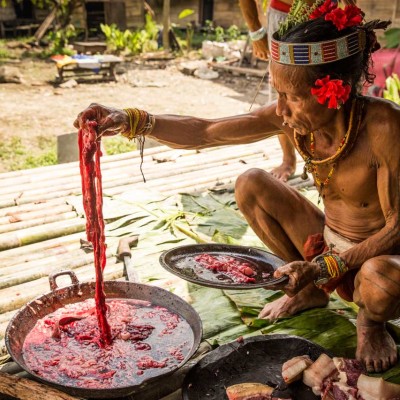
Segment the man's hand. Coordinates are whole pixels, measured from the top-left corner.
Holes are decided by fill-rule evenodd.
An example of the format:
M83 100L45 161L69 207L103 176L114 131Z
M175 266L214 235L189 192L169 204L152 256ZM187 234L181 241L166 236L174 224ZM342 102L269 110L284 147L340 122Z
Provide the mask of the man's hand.
M295 261L281 267L276 270L274 274L274 278L280 278L286 275L289 277L289 282L283 287L278 285L277 287L267 287L270 289L283 290L289 297L293 297L301 290L310 283L314 281L318 277L319 273L319 267L317 263L312 263L304 261Z
M83 126L83 122L87 120L93 120L97 121L97 134L100 136L111 136L126 132L130 130L129 122L129 118L126 112L122 110L103 106L99 104L93 103L91 105L79 114L74 122L74 126L78 129Z
M270 58L269 57L268 36L266 34L262 39L255 41L252 42L253 53L255 57L266 61Z

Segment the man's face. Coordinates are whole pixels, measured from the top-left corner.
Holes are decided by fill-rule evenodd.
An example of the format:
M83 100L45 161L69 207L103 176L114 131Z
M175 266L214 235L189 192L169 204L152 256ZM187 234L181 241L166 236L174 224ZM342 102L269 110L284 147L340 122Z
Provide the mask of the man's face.
M272 78L272 86L276 89L278 96L278 102L276 110L277 115L283 117L284 121L292 128L300 134L306 135L328 124L333 116L334 111L329 109L325 106L320 105L311 93L311 88L307 82L307 77L304 69L308 67L283 65L275 62L271 62L270 67L270 71Z

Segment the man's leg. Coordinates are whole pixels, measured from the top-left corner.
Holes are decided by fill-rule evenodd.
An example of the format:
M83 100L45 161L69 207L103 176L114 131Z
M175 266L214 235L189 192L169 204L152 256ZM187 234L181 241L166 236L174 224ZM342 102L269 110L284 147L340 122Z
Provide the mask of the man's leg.
M324 222L324 215L319 209L296 190L274 178L268 173L259 169L251 169L238 177L235 189L236 200L239 208L254 231L267 246L277 255L288 262L304 259L303 246L309 235L323 232ZM292 315L304 309L326 305L330 298L322 291L311 284L292 298L285 296L274 302L266 305L260 314L261 318L275 319L279 317Z
M271 170L271 174L276 178L284 182L288 180L290 176L294 174L296 169L296 156L293 144L289 140L286 135L282 134L278 136L281 147L283 153L283 157L281 165ZM267 25L268 39L270 43L272 36L279 28L280 23L284 21L287 17L287 13L277 10L269 6L267 16ZM270 89L269 101L272 101L272 89L269 75L269 91Z
M397 362L397 349L394 341L386 329L386 322L400 317L400 256L381 256L371 259L364 263L356 277L355 284L354 301L360 308L357 319L357 348L356 357L363 362L369 372L380 372L388 369Z
M283 153L283 157L281 165L271 170L271 174L276 178L284 182L286 182L294 173L296 169L296 157L294 147L293 145L286 135L280 134L278 137Z

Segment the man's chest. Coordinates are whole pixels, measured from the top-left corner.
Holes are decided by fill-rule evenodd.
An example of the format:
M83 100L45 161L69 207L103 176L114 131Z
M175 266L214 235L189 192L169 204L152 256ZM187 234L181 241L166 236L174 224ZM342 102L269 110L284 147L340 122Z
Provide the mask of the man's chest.
M378 197L377 188L377 170L368 160L365 156L357 154L331 164L316 166L313 173L315 183L321 194L326 199L340 199L345 202L357 206L361 206L372 201L377 201Z

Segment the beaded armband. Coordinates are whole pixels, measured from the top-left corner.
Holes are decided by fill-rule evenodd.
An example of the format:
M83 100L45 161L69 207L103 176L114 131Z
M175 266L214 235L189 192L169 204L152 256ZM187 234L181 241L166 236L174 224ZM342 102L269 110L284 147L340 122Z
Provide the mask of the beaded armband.
M320 268L320 273L318 277L314 283L317 285L321 285L326 283L330 280L339 277L349 270L348 268L343 260L336 254L328 253L324 253L314 258L311 262L316 262Z

